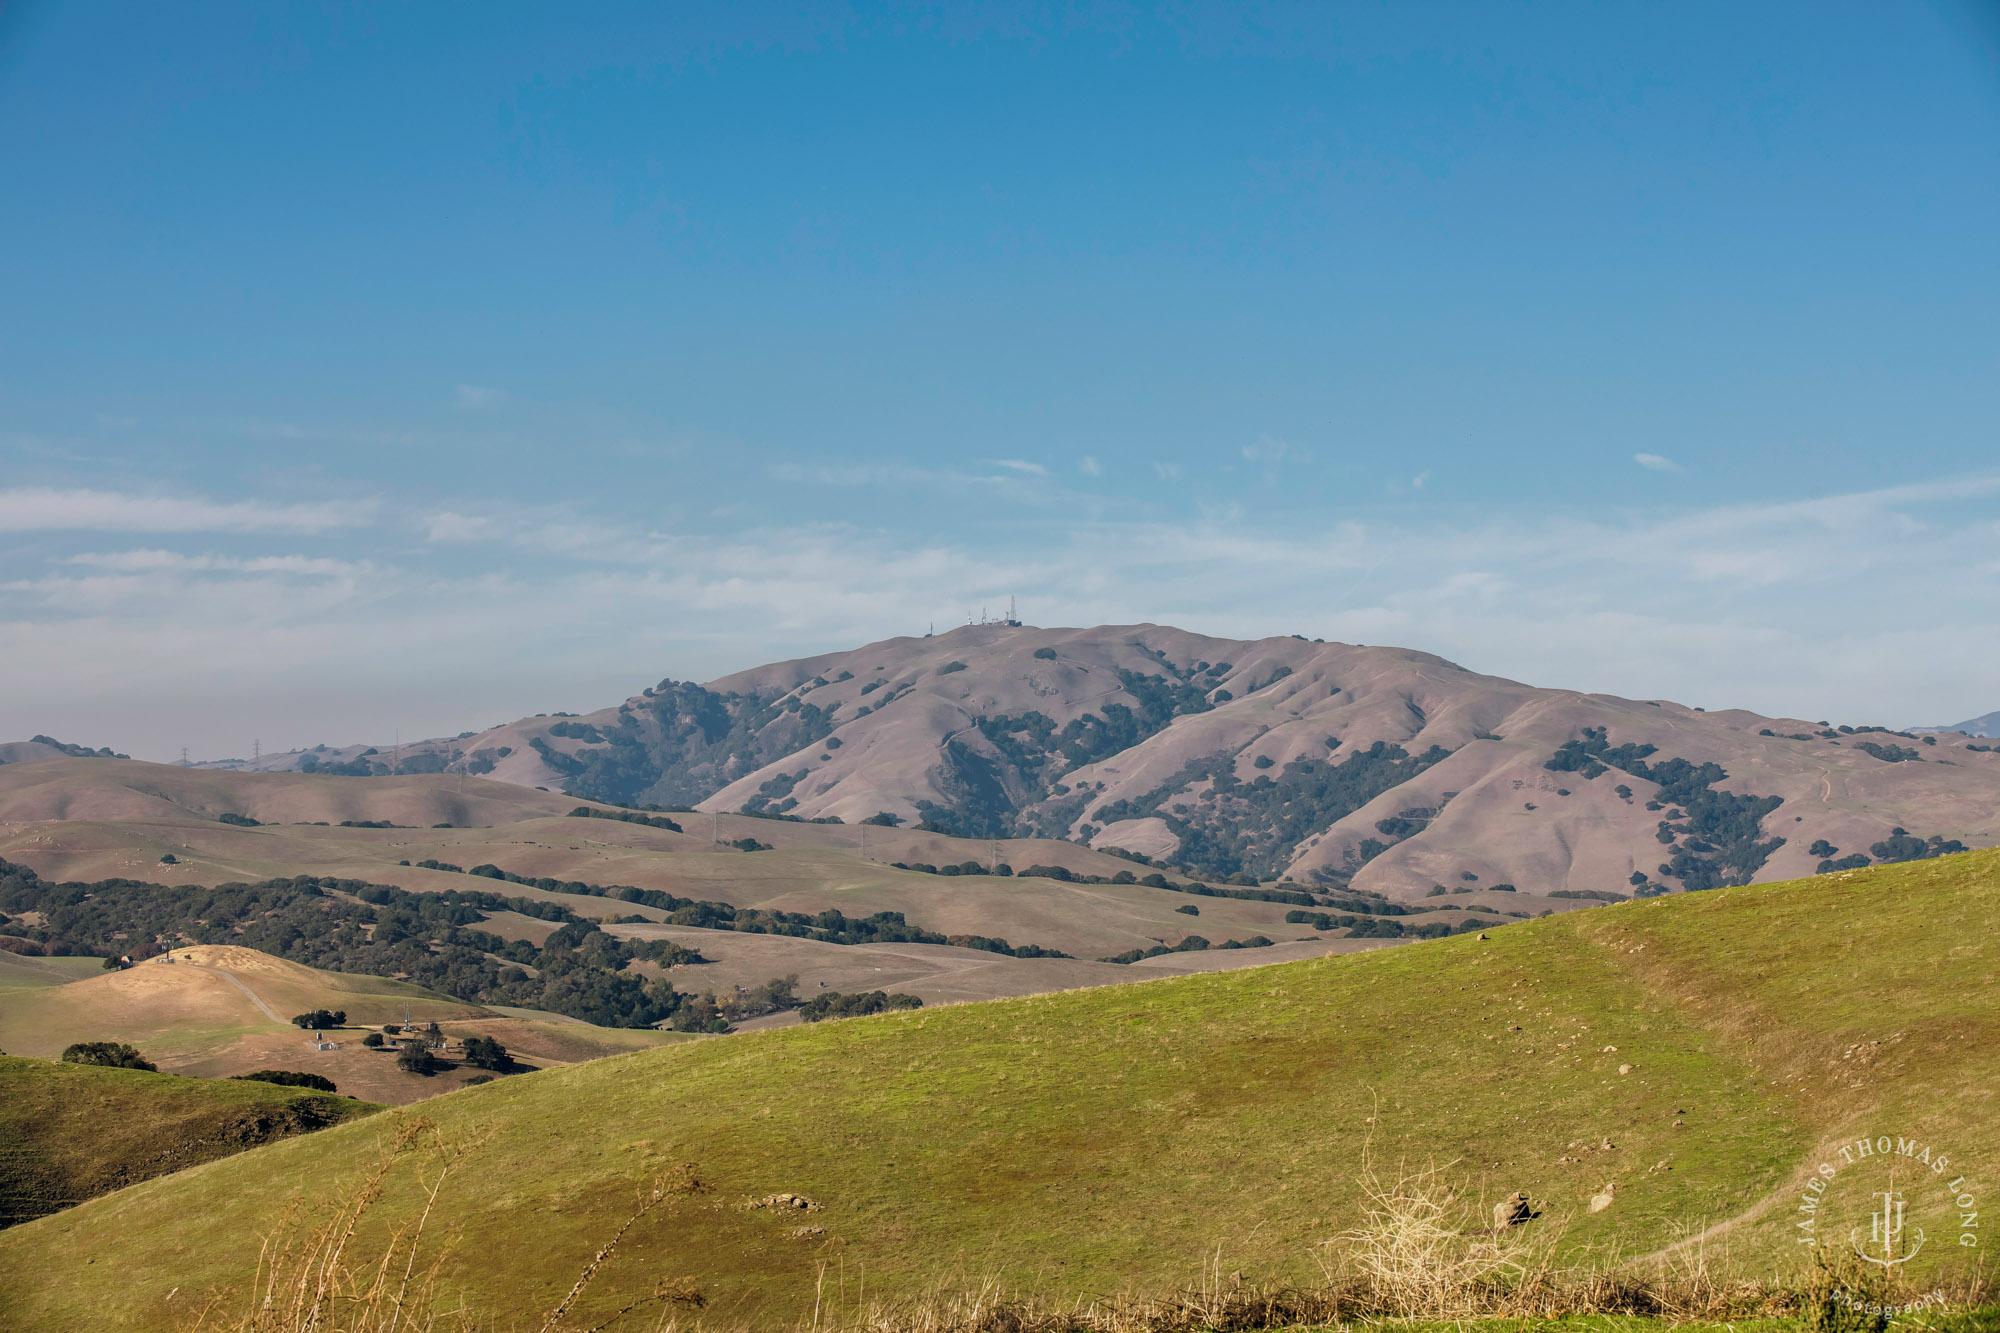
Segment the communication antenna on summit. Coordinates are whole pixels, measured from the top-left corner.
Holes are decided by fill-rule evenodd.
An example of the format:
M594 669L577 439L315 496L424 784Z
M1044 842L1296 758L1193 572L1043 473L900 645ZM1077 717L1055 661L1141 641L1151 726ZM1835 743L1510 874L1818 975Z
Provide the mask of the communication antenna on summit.
M1019 621L1016 604L1016 599L1010 595L1007 619L1008 625L1018 625Z
M190 766L187 748L184 745L181 749L180 766L185 768Z
M261 761L261 739L253 739L253 768Z

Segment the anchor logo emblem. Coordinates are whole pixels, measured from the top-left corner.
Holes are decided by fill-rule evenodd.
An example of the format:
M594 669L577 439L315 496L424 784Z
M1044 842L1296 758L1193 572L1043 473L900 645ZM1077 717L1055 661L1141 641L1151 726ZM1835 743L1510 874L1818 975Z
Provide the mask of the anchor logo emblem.
M1866 1262L1891 1269L1913 1259L1923 1246L1926 1236L1921 1228L1911 1228L1915 1243L1898 1252L1904 1240L1905 1227L1904 1223L1905 1201L1900 1193L1890 1190L1876 1196L1881 1202L1881 1208L1870 1216L1871 1228L1869 1241L1865 1245L1860 1241L1858 1225L1850 1232L1850 1243L1857 1256Z

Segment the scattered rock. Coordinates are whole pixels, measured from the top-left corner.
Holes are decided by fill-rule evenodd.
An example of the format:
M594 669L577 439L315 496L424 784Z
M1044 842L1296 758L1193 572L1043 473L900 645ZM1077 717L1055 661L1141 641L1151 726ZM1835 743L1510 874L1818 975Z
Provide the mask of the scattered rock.
M804 1194L788 1193L779 1193L748 1203L747 1207L752 1209L763 1208L791 1209L803 1211L819 1211L822 1205Z
M1496 1232L1520 1225L1538 1216L1526 1195L1518 1191L1494 1206L1493 1225Z
M1616 1190L1616 1183L1607 1184L1603 1191L1591 1197L1588 1207L1588 1211L1593 1214L1605 1210L1613 1203Z
M1628 1063L1620 1065L1618 1071L1620 1075L1629 1075L1636 1067Z
M796 1239L810 1239L824 1235L824 1228L816 1225L796 1227L787 1233L789 1238Z

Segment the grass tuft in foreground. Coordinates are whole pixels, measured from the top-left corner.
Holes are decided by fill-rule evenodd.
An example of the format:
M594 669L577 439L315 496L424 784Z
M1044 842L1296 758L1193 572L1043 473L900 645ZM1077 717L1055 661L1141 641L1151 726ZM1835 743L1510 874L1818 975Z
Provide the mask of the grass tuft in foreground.
M995 1282L969 1283L899 1300L849 1299L843 1276L822 1268L812 1314L794 1326L801 1333L1240 1333L1375 1326L1410 1333L1434 1329L1643 1333L1659 1327L1750 1333L1881 1333L1894 1321L1926 1333L1991 1333L2000 1328L2000 1288L1977 1269L1917 1288L1853 1260L1815 1258L1784 1277L1732 1278L1699 1245L1635 1264L1556 1265L1557 1237L1528 1240L1507 1225L1481 1226L1481 1211L1434 1167L1389 1178L1371 1172L1362 1179L1364 1224L1325 1244L1325 1282L1314 1286L1261 1291L1224 1272L1219 1253L1192 1287L1161 1297L1135 1296L1064 1303L1010 1293ZM649 1292L626 1279L622 1305L574 1319L579 1299L620 1256L627 1237L657 1215L699 1227L701 1216L672 1206L710 1192L691 1163L677 1166L636 1188L632 1209L547 1313L506 1320L478 1314L441 1279L456 1236L432 1237L433 1217L449 1216L448 1183L475 1164L482 1139L447 1136L426 1118L404 1121L373 1169L345 1194L290 1213L260 1249L249 1309L232 1321L215 1319L216 1302L195 1322L196 1333L577 1333L773 1327L703 1316L708 1297L689 1277L655 1277ZM415 1177L420 1206L368 1246L357 1244L391 1174L402 1167Z

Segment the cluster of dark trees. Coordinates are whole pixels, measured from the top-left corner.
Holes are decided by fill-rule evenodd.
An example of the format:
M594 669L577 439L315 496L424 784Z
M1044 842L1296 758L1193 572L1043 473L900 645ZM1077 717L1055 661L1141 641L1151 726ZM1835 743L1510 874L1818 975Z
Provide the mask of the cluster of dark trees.
M516 1063L506 1047L495 1039L484 1036L474 1036L466 1039L463 1045L463 1057L464 1063L496 1073L505 1073L514 1070Z
M1097 960L1104 963L1127 964L1171 953L1205 951L1211 948L1234 949L1270 947L1274 942L1260 934L1245 940L1229 940L1214 946L1204 937L1191 934L1173 946L1157 945L1144 949L1135 949L1113 956Z
M108 746L95 749L77 744L62 742L48 735L38 734L31 737L31 742L49 746L71 757L99 757L123 759L129 759L130 755L114 753Z
M1058 775L1144 742L1182 715L1211 710L1213 681L1205 664L1185 671L1162 659L1167 676L1120 669L1119 684L1132 703L1109 703L1060 727L1040 711L978 718L975 725L983 745L976 747L956 737L946 744L944 802L919 801L920 828L963 837L1061 836L1091 797L1091 792L1073 792L1057 780Z
M240 944L319 969L398 977L464 1000L546 1009L605 1026L649 1026L670 1018L687 996L627 968L640 959L666 966L700 957L667 941L623 941L558 904L477 891L418 893L359 881L303 876L205 888L113 880L84 884L46 882L28 868L0 860L0 913L41 912L42 925L22 928L50 953L90 955L142 954L179 941ZM476 929L488 912L509 911L563 923L539 946Z
M796 991L798 979L795 973L781 978L773 978L758 986L750 988L732 987L720 994L705 994L694 998L677 1012L670 1025L677 1031L718 1033L732 1030L730 1024L801 1006Z
M268 1069L230 1077L237 1080L262 1082L282 1086L303 1088L328 1093L337 1093L337 1088L334 1082L320 1075L306 1072L273 1070Z
M1236 775L1234 755L1212 755L1194 760L1144 798L1112 802L1095 810L1092 818L1104 823L1148 817L1160 817L1181 840L1175 861L1191 871L1219 876L1246 874L1254 879L1279 873L1301 841L1446 758L1450 752L1435 745L1417 756L1390 742L1377 742L1336 762L1333 757L1294 760L1272 773L1260 772L1247 783ZM1183 794L1205 780L1209 787L1197 800Z
M1652 744L1610 744L1606 728L1588 727L1579 738L1564 743L1544 766L1549 771L1578 773L1589 781L1614 768L1657 784L1659 789L1646 808L1669 812L1658 824L1657 839L1672 852L1669 860L1658 867L1659 875L1678 879L1687 890L1703 890L1728 885L1747 884L1784 839L1761 837L1761 821L1782 804L1782 798L1744 796L1715 788L1730 775L1719 765L1709 762L1698 765L1676 757L1648 763L1657 750Z
M579 730L595 730L596 736L577 736L594 744L570 757L539 740L532 743L545 762L567 777L566 788L574 796L620 805L692 805L742 775L831 735L834 710L806 701L804 689L774 699L736 693L720 694L693 683L666 680L620 708L614 721L605 725L571 724Z
M886 993L878 991L848 994L833 992L819 995L799 1006L800 1015L805 1022L813 1023L826 1020L863 1016L891 1011L920 1009L924 1005L920 998L906 993Z
M1927 859L1968 850L1966 845L1957 840L1947 840L1936 834L1924 839L1910 834L1905 828L1895 827L1886 839L1870 845L1869 852L1878 862L1890 863Z
M1320 931L1346 927L1351 938L1438 938L1461 932L1483 929L1490 924L1474 920L1463 921L1456 925L1436 920L1415 924L1384 917L1294 910L1286 913L1286 923L1309 925Z
M1899 746L1894 744L1883 745L1868 741L1856 742L1856 748L1883 762L1894 763L1916 761L1921 762L1921 751L1915 748Z
M143 1056L137 1048L127 1043L107 1041L74 1043L62 1051L59 1062L156 1072L157 1067Z
M635 811L599 809L587 806L578 806L569 812L569 817L608 819L679 832L683 831L681 825L671 819L660 816L643 814Z
M772 934L848 945L887 942L946 944L1021 957L1064 957L1068 955L1034 945L1014 946L1003 940L980 936L944 935L909 924L900 912L883 911L864 918L849 918L836 908L814 914L741 907L726 903L688 899L660 891L620 885L606 886L583 882L521 876L486 863L464 871L450 863L427 859L416 863L418 867L451 871L563 893L599 897L654 908L668 913L667 924L758 934ZM685 950L666 964L702 961L699 955Z

